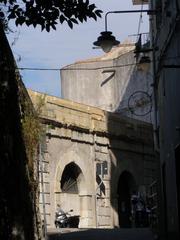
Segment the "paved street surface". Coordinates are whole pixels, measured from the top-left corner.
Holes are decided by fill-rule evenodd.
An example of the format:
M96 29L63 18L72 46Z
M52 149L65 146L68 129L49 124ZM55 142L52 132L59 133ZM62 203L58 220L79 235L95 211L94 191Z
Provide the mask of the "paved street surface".
M83 229L57 229L51 230L48 234L48 240L153 240L153 235L149 229L145 228L136 228L132 229Z

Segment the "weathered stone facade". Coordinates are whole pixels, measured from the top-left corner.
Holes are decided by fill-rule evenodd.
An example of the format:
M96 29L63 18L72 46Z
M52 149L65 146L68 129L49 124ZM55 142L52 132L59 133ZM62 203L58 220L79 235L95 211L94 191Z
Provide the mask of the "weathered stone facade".
M149 3L150 9L159 9L159 13L152 18L151 25L151 29L152 47L158 47L158 50L154 52L154 62L155 66L154 77L154 88L157 104L156 123L157 141L156 148L159 149L160 159L161 182L160 209L160 217L161 215L159 232L162 238L171 239L180 239L180 184L179 180L180 166L180 110L179 106L180 98L180 58L179 60L180 52L180 23L179 19L180 15L180 0L172 1L168 1L164 0L160 1L151 0ZM167 13L172 13L169 17Z
M104 111L96 108L46 95L45 99L45 106L42 115L42 121L46 126L46 149L43 160L43 175L45 202L47 222L49 227L54 227L54 218L57 204L61 204L62 208L66 211L73 208L73 215L80 215L80 220L79 227L84 228L92 228L96 227L103 228L109 228L117 226L124 226L126 217L121 214L121 206L123 202L130 203L130 196L133 191L139 191L145 195L148 185L152 182L155 177L156 171L156 161L154 155L152 129L151 124L128 118ZM41 95L40 93L28 91L34 103L36 102L36 97ZM104 175L100 174L97 169L99 163L104 163ZM128 192L126 195L123 191L122 181ZM42 199L41 197L40 205L42 210Z

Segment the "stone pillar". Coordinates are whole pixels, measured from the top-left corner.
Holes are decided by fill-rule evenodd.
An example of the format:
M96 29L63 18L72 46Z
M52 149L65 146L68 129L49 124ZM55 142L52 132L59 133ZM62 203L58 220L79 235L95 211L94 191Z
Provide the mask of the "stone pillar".
M92 228L94 224L94 219L93 212L94 214L93 208L94 204L93 203L93 199L92 195L79 195L80 199L80 219L79 228Z

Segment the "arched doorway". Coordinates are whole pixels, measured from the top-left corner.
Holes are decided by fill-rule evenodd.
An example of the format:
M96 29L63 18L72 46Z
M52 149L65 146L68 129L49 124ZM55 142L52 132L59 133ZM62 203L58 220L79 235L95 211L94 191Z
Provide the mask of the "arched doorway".
M60 204L62 209L66 212L70 211L72 208L73 212L69 215L74 216L81 216L78 218L80 222L83 216L82 211L82 199L81 194L83 191L85 187L85 181L84 176L80 167L74 162L71 162L65 166L60 177L59 182L59 186L60 190L59 195L56 196L56 203Z
M135 181L132 175L132 174L127 171L125 171L120 175L119 179L118 184L117 194L118 192L118 210L119 222L119 226L123 228L129 228L132 226L131 221L131 196L134 190L135 192L136 190L136 186Z

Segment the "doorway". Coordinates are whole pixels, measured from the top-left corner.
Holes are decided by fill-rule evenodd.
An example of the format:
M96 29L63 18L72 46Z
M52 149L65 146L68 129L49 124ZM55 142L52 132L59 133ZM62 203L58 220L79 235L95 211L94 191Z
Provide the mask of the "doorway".
M132 227L131 216L131 196L134 190L135 192L136 190L136 186L135 181L131 173L127 171L125 171L120 175L118 183L118 192L117 190L118 196L118 210L119 222L119 226L122 228L128 228Z

